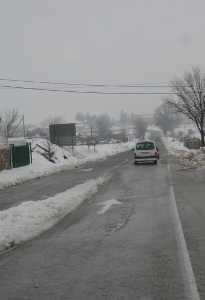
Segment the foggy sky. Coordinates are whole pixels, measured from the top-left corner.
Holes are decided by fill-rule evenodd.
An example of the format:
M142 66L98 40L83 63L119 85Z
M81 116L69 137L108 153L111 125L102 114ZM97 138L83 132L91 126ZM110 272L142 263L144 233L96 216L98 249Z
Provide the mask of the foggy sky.
M190 70L192 66L200 66L204 71L205 67L205 47L204 36L205 20L204 16L205 6L205 0L85 0L17 0L7 0L1 1L0 20L0 34L1 38L0 57L0 77L8 77L22 79L45 80L88 83L150 83L167 82L177 75L181 76L185 70ZM129 96L123 95L119 96L81 95L10 90L0 88L0 111L16 106L24 114L27 123L37 123L51 115L61 115L69 121L74 120L76 112L81 111L94 113L107 112L115 116L123 109L128 112L145 113L151 113L160 102L161 96L145 95Z

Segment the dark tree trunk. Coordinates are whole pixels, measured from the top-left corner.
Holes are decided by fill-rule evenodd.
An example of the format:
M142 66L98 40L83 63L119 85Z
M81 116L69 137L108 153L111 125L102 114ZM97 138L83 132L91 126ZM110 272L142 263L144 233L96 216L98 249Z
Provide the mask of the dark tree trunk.
M204 147L205 145L204 131L202 130L200 131L201 137L201 147Z

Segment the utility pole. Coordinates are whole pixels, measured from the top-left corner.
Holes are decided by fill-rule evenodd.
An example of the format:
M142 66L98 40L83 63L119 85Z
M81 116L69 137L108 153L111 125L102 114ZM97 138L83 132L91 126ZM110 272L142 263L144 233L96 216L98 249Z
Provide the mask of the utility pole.
M25 139L26 134L25 129L25 123L24 114L22 117L23 131L23 135Z
M95 151L95 142L93 138L93 128L91 125L90 130L90 134L91 138L90 138L92 145L93 143L94 153Z

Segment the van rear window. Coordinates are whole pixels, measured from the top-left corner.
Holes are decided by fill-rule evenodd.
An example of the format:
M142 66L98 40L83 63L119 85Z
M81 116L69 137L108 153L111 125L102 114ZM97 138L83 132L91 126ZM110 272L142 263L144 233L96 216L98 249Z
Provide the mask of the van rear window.
M142 143L137 143L136 146L136 150L153 150L154 148L154 143L150 142L140 142Z

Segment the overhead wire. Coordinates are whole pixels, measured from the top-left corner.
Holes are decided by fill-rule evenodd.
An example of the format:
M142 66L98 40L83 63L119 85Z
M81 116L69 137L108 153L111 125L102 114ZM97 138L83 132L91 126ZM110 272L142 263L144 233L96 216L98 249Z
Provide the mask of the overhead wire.
M23 90L31 90L38 91L53 92L66 93L85 94L90 94L109 95L171 95L176 94L174 95L178 94L174 92L148 92L144 91L140 92L135 91L131 92L125 91L112 91L114 92L101 91L93 90L95 91L89 90L77 90L73 89L69 90L65 89L58 89L39 87L33 87L14 85L0 85L0 88L14 89Z
M70 82L50 81L42 81L32 80L18 79L12 78L0 77L0 81L15 82L27 83L34 84L39 84L58 85L63 85L81 87L97 87L116 88L136 88L140 87L145 88L171 88L172 86L171 84L167 83L141 83L117 84L97 83L80 83L78 82L74 83ZM176 85L179 86L188 87L188 85Z
M85 94L113 95L177 95L178 93L170 90L172 86L166 83L153 83L149 84L145 83L127 84L118 84L96 83L78 83L49 81L42 81L22 79L18 79L6 77L0 77L0 88L12 89L21 90L28 90L33 91L62 93ZM190 87L183 85L178 85L175 87ZM149 90L153 88L159 88L159 91L153 90ZM107 88L114 88L118 90L110 90ZM137 90L128 90L131 88L139 89ZM65 88L68 85L70 89ZM169 89L168 91L163 89L165 88ZM122 87L126 90L121 90ZM45 84L47 86L41 86ZM60 85L63 88L59 88ZM20 85L16 83L21 83ZM54 87L49 87L53 85ZM55 86L59 87L57 88Z

